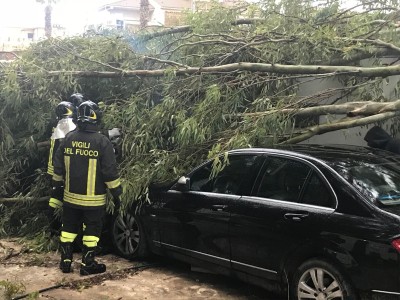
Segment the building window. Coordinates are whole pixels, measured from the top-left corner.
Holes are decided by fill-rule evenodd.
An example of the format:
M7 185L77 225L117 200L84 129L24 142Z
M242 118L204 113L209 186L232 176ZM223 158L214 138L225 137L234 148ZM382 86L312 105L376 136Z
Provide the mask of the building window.
M120 30L124 28L124 21L122 20L116 20L116 28Z

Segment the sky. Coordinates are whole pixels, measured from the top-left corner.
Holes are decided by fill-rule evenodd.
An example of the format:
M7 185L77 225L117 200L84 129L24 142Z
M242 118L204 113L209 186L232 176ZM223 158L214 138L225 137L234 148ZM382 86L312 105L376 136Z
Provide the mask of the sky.
M0 0L2 4L0 11L0 28L5 27L44 27L44 9L45 5L37 3L36 0ZM59 24L74 32L74 31L78 32L82 28L90 14L105 1L103 0L59 0L53 7L52 20L53 24Z
M114 0L59 0L53 7L52 22L63 26L71 33L77 33L82 32L83 28L87 21L96 10L96 8L107 2L109 3ZM37 3L36 0L0 0L2 4L0 11L0 30L5 27L44 27L44 9L45 5ZM343 0L342 2L347 6L354 4L354 0Z

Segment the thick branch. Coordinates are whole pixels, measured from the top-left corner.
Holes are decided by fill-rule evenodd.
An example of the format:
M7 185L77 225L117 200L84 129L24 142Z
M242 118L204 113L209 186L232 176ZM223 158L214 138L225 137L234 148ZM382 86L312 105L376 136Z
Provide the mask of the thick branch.
M179 49L185 47L200 45L204 45L219 44L232 46L233 45L245 45L247 44L243 41L234 41L216 40L199 40L201 41L194 42L190 42L177 46L175 49L168 51L160 53L160 55L163 55L175 52Z
M149 60L157 62L163 64L167 64L172 66L176 66L185 68L189 66L183 64L168 60L163 60L152 57L147 56L143 56L144 61L145 60Z
M361 61L359 60L375 57L383 57L392 55L396 55L399 54L395 51L391 50L387 48L378 48L372 52L361 52L351 56L352 57L344 58L337 58L333 59L328 62L324 64L331 65L346 65L351 64L357 62Z
M188 25L184 26L181 26L168 29L143 35L140 39L142 41L146 41L159 37L167 35L169 35L177 33L183 33L190 32L192 29L192 27Z
M391 43L388 43L378 39L348 39L344 38L344 40L349 40L354 42L365 43L373 44L374 45L384 47L388 49L392 50L398 54L400 53L400 48Z
M379 113L398 111L400 111L400 100L395 100L397 101L380 103L376 102L365 102L364 105L351 111L349 111L347 115L350 117L358 116L363 115L371 115Z
M15 198L0 198L0 203L13 203L25 201L31 201L36 203L47 202L49 199L49 197L43 197L39 198L31 197L17 197Z
M46 141L42 142L39 142L36 144L39 149L42 148L49 148L50 146L50 141Z
M181 26L168 29L143 35L140 38L141 41L146 41L159 37L172 34L179 33L183 33L190 32L192 31L192 27L188 25L184 26ZM232 21L232 25L248 25L253 24L259 21L264 20L262 19L256 18L252 18L250 19L240 19L233 22Z
M350 102L342 104L332 105L325 105L303 108L289 108L278 110L271 110L262 112L248 113L244 113L239 116L254 117L258 117L262 116L276 113L287 114L291 114L297 116L305 117L310 116L330 115L339 114L344 114L350 117L361 116L367 116L379 113L395 111L400 111L400 99L392 102L375 102L371 101L365 102Z
M230 64L208 67L199 67L177 68L174 71L177 76L205 73L215 74L241 71L267 73L288 74L318 74L335 73L338 75L349 74L360 77L386 77L396 75L400 75L400 65L377 67L363 67L341 66L317 65L290 65L274 64L254 63L240 62ZM65 75L77 77L106 78L137 77L161 77L165 75L166 70L161 69L155 70L128 70L123 72L79 71L50 71L46 73L51 77Z
M362 118L354 119L346 119L335 122L319 125L308 128L306 132L293 138L287 140L281 143L284 144L293 144L301 142L306 140L316 135L319 135L328 132L336 131L342 129L346 129L354 127L362 126L377 122L386 120L400 115L399 111L394 112L387 112L374 115Z

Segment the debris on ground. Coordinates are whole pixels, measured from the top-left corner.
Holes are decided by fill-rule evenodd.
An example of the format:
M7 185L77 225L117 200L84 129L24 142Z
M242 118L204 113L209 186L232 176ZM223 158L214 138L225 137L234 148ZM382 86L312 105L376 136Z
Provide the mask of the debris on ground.
M262 289L222 276L203 272L192 272L188 266L175 261L157 258L147 262L141 261L130 261L111 254L96 257L98 261L107 265L106 273L87 276L79 276L80 253L74 253L74 272L69 274L62 273L58 268L59 256L58 252L38 253L27 249L16 240L10 239L0 239L0 299L11 300L25 299L76 300L123 300L136 299L140 300L163 299L228 299L277 300L278 297Z

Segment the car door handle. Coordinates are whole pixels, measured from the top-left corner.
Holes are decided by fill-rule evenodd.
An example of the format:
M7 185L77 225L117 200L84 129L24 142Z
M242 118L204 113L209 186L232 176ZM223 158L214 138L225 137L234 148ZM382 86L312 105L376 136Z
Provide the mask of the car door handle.
M286 213L284 216L285 219L290 220L296 221L298 222L302 220L303 219L308 217L308 214L298 213Z
M223 211L229 206L227 205L212 205L212 210L215 211Z

